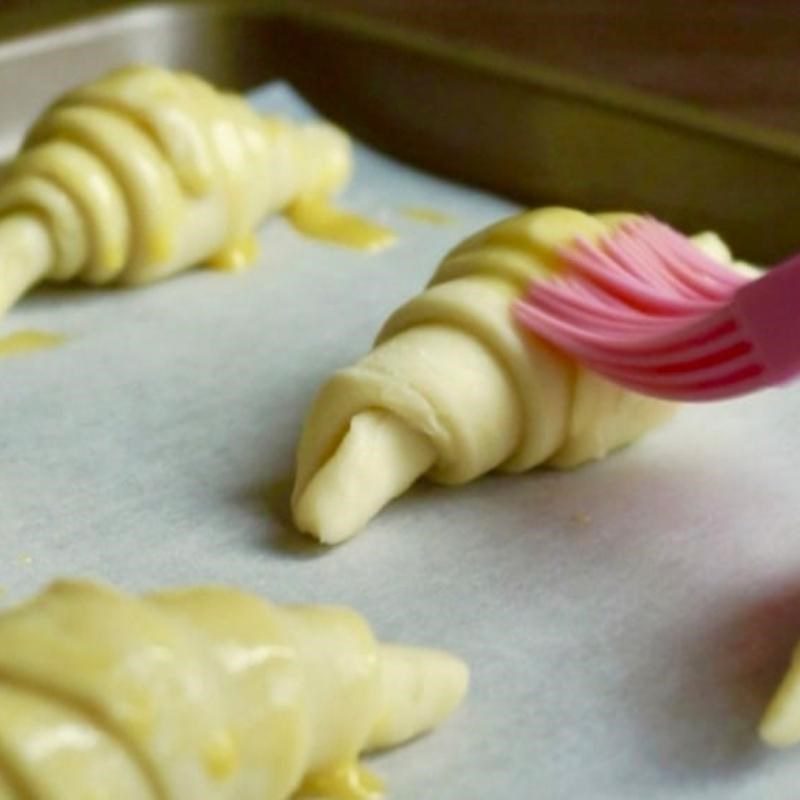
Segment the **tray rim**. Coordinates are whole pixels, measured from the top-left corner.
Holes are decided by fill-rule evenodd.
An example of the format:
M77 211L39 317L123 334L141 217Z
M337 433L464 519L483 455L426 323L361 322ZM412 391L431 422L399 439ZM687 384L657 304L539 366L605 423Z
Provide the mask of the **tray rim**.
M703 109L686 101L629 87L615 81L590 77L530 59L505 54L492 47L472 44L408 26L370 17L357 12L325 8L300 0L179 0L156 2L149 0L111 0L106 6L56 22L30 23L28 28L5 37L0 34L0 64L22 53L55 48L67 38L76 41L90 40L106 29L118 30L126 24L153 16L184 15L201 19L254 15L266 21L270 19L341 32L346 35L398 48L503 82L516 84L527 90L559 97L660 127L690 131L698 137L721 140L740 147L761 151L773 158L790 161L800 161L800 134L775 128L763 128L754 123L717 111Z

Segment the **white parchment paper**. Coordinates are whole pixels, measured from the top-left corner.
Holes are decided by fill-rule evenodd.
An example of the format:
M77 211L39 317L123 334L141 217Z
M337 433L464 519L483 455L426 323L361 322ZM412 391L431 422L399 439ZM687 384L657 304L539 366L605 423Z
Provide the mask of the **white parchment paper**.
M401 237L393 249L373 256L303 239L278 217L261 229L262 257L251 271L236 277L199 270L142 290L45 290L28 297L1 322L0 333L31 327L66 333L70 339L59 349L0 361L0 579L6 603L31 594L57 575L94 576L134 590L207 581L231 583L281 601L335 602L357 606L383 638L447 647L468 659L474 675L465 707L434 735L376 759L373 766L388 778L393 798L412 800L576 800L790 800L800 793L800 750L774 753L758 744L754 727L800 633L800 524L798 517L800 389L788 389L721 404L685 408L670 425L604 462L568 474L543 471L517 477L493 476L460 490L422 485L384 511L361 536L333 550L318 550L290 529L288 502L294 449L304 411L325 375L363 354L387 313L423 286L444 253L467 234L516 210L512 203L425 175L360 147L355 179L343 203L390 225ZM300 116L313 114L287 87L274 86L252 95L257 106ZM407 206L433 208L451 215L450 224L430 225L403 215Z

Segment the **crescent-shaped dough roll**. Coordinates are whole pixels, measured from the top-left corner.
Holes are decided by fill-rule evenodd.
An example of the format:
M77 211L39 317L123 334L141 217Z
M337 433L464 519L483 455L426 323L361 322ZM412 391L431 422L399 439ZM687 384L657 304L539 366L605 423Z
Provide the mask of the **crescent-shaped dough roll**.
M59 581L28 603L0 614L0 798L19 800L287 800L300 786L325 790L331 798L377 780L357 764L361 751L395 745L437 725L457 706L466 691L467 671L462 662L440 651L378 644L361 616L345 608L316 606L275 606L253 595L221 587L200 587L135 597L102 585L81 581Z
M790 666L775 694L769 704L759 726L759 732L763 741L775 747L787 747L800 743L800 644L795 650Z
M42 280L140 284L160 279L202 262L232 267L251 259L255 249L253 230L267 216L305 198L334 193L349 179L352 169L351 143L345 134L327 123L297 125L281 118L261 116L236 95L220 92L196 76L151 66L121 68L65 95L44 112L5 171L0 186L0 314L13 304L27 289Z
M297 452L297 467L292 503L296 526L328 544L342 541L355 533L388 502L406 490L422 474L442 484L463 484L493 470L520 472L542 464L566 468L604 457L670 417L675 406L626 391L581 367L538 338L519 329L512 316L512 305L533 280L545 280L560 269L558 251L581 236L593 241L631 215L611 214L593 216L567 208L543 208L510 218L481 231L452 250L441 263L428 288L393 313L380 332L374 349L355 365L336 372L320 389L306 419ZM730 260L724 244L712 235L698 244Z

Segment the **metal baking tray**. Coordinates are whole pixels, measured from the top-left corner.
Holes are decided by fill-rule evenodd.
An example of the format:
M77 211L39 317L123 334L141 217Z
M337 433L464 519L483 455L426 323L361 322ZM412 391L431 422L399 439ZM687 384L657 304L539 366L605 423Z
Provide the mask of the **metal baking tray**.
M0 155L10 155L28 121L57 93L114 65L141 59L192 69L219 83L243 90L279 76L289 81L322 111L364 140L421 168L501 193L526 204L565 203L590 209L619 208L652 212L687 230L711 228L719 230L741 256L766 264L797 248L796 221L800 216L800 136L759 128L675 102L516 61L492 52L460 48L439 39L385 23L293 2L106 3L103 14L88 0L72 8L95 10L81 18L36 32L31 26L44 24L42 4L34 3L5 21L17 33L0 44ZM46 5L53 19L68 13L58 2Z

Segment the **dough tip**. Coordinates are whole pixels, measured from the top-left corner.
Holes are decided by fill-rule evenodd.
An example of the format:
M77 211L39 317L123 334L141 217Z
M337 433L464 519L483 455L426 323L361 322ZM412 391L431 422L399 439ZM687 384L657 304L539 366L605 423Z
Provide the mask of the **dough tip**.
M367 749L381 749L401 744L429 731L441 724L460 705L468 689L469 671L464 661L446 652L432 649L390 645L381 645L381 670L379 712L367 742Z

